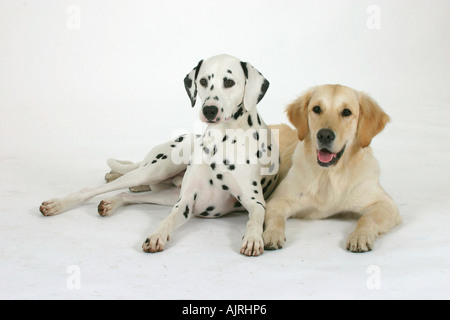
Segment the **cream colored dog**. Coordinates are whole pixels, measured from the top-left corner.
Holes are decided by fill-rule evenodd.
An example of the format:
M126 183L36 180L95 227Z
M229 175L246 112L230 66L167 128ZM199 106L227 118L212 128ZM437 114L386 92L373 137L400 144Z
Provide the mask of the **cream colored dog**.
M355 252L364 252L372 249L376 238L402 221L397 206L388 194L384 191L379 182L379 166L369 146L373 137L383 130L389 118L372 98L366 94L341 85L322 85L309 90L287 107L287 113L290 121L298 130L291 129L290 136L298 134L296 146L291 148L292 156L292 165L286 176L269 199L266 207L265 228L263 236L266 249L280 249L285 243L285 223L287 218L294 217L313 219L320 219L344 212L354 212L362 215L355 230L349 235L346 246L348 250Z

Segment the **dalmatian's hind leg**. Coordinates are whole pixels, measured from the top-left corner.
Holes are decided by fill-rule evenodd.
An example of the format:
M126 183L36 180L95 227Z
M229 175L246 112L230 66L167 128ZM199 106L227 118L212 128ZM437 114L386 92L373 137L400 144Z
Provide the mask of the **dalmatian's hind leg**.
M143 204L143 203L173 206L177 201L180 195L180 189L176 187L172 187L165 190L153 192L154 191L136 194L131 194L126 192L120 193L108 199L102 200L98 206L98 212L101 216L105 216L109 215L119 208L124 205L135 204Z

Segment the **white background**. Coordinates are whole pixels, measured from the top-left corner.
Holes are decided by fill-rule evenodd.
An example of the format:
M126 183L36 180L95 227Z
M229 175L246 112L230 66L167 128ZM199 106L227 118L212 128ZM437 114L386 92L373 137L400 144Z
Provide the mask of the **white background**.
M356 1L249 1L191 1L88 1L0 0L0 298L7 299L334 299L389 299L450 298L449 263L450 63L450 4L448 0ZM42 201L86 187L101 184L107 169L105 160L110 157L138 161L154 146L168 139L181 130L195 130L198 119L198 105L193 111L181 80L200 60L220 53L228 53L253 64L272 84L258 108L267 123L287 122L283 111L286 105L311 86L326 83L340 83L368 93L375 98L393 120L371 144L382 168L382 184L399 205L405 223L377 240L373 252L353 255L345 250L345 240L357 222L345 217L316 221L289 220L287 224L287 242L283 250L266 252L259 258L248 258L238 254L247 219L246 214L234 214L216 220L194 219L173 234L165 252L153 255L141 252L141 244L171 210L167 207L140 205L126 207L107 218L100 217L95 210L101 197L59 216L43 218L37 209ZM80 287L73 288L74 275L73 270L79 270ZM380 20L372 21L377 11Z

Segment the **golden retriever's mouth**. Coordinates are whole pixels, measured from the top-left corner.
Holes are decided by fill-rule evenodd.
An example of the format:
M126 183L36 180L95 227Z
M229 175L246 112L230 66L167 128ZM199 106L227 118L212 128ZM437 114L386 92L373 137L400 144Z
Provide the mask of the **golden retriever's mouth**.
M322 149L317 151L317 161L320 166L325 167L329 167L336 164L339 160L345 151L346 146L345 144L343 148L340 152L336 153L333 153L327 149L326 148L322 148Z

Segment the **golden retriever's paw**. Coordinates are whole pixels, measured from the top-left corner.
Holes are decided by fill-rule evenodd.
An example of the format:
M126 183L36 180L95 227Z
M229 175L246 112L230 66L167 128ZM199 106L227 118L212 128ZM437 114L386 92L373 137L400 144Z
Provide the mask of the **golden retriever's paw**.
M347 240L347 244L346 246L347 250L354 252L364 252L371 251L374 246L374 242L376 238L376 235L366 231L361 230L356 230L350 234Z
M243 241L241 248L240 253L245 255L248 256L257 256L261 255L264 251L264 246L263 241L261 236L255 236L248 235L244 236Z
M263 234L264 248L267 250L275 250L280 249L283 247L286 240L283 230L275 229L266 229Z
M145 252L150 253L154 253L163 251L165 243L169 240L169 236L164 237L163 235L159 234L154 234L150 236L149 236L143 244L142 247Z

